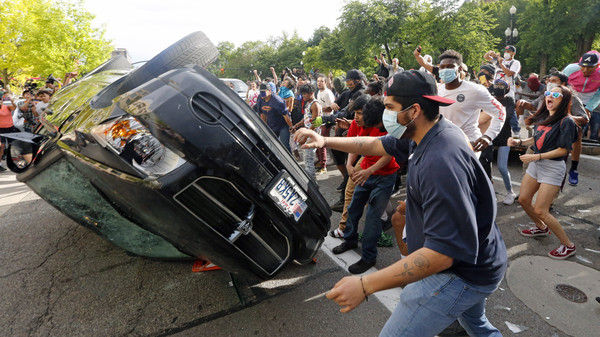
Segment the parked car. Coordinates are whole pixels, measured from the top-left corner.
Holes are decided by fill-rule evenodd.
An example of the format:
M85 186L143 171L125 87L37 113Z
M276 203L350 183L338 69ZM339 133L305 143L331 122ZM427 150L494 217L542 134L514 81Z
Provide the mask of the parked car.
M220 78L221 82L222 81L235 92L244 100L246 99L246 95L248 90L248 85L244 82L242 80L230 78Z
M270 278L292 261L304 264L311 262L329 228L331 211L317 187L270 130L245 102L224 83L203 68L215 60L218 51L202 32L195 32L177 42L135 70L124 57L113 58L79 80L61 89L53 96L39 129L33 133L12 133L7 166L18 174L17 179L25 183L46 201L71 218L133 254L152 258L175 259L204 258L234 273ZM23 163L28 146L34 155L30 163Z

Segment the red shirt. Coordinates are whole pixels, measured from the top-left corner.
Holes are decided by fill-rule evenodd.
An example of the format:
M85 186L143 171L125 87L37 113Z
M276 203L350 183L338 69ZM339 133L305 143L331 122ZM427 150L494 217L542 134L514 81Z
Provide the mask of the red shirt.
M358 127L355 120L353 120L350 127L348 131L347 137L366 136L377 137L382 136L387 134L387 132L382 132L376 127L367 128L363 127ZM374 172L373 175L389 175L395 173L399 168L399 166L396 162L393 156L390 161L382 168ZM382 156L365 156L361 164L361 168L364 170L374 165Z

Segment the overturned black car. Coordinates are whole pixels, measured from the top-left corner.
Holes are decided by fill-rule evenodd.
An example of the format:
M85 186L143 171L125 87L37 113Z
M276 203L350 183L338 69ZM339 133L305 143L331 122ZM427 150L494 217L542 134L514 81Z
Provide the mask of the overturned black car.
M217 59L217 50L202 32L196 32L180 40L137 69L121 56L108 61L78 81L66 86L55 94L36 134L24 133L13 134L7 164L21 180L48 202L71 218L133 254L151 258L174 259L199 258L207 259L229 271L264 278L270 278L292 261L302 264L311 262L329 228L330 209L316 186L263 122L236 93L203 68ZM33 156L23 156L29 146Z

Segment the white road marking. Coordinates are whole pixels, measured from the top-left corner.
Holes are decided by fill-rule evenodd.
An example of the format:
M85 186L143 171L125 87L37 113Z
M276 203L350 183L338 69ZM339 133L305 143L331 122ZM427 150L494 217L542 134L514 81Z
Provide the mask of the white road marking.
M336 255L331 252L331 249L343 242L343 240L331 237L327 235L321 247L321 250L343 269L347 270L348 266L360 260L361 256L353 250L348 251L342 254ZM372 295L376 298L391 312L393 311L398 303L402 289L398 287L398 288L389 289L384 291L377 292ZM378 269L371 267L368 271L360 275L364 275L376 272Z

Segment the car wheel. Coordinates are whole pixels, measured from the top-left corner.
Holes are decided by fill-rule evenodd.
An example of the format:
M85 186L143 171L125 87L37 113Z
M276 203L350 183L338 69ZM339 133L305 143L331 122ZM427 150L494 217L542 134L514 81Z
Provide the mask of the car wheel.
M118 94L122 94L137 87L154 78L159 76L167 71L191 64L205 67L216 60L218 54L218 50L206 36L203 32L195 32L188 35L175 43L158 54L139 68L134 71L126 77L124 79L118 90Z

